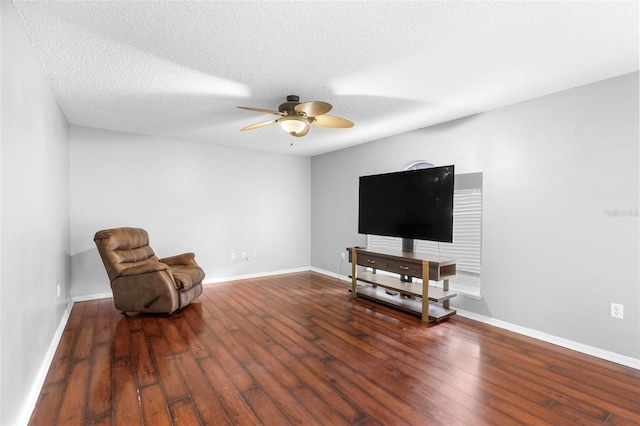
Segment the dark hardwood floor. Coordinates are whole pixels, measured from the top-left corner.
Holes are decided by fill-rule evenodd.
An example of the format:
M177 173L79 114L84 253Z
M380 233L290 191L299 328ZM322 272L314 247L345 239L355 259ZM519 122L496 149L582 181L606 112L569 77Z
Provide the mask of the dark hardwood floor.
M75 303L31 420L30 425L222 425L226 424L417 425L513 425L640 424L640 371L631 369L457 316L436 326L420 323L419 318L360 299L352 300L344 283L317 273L305 272L205 286L203 294L194 304L171 316L122 316L108 299Z

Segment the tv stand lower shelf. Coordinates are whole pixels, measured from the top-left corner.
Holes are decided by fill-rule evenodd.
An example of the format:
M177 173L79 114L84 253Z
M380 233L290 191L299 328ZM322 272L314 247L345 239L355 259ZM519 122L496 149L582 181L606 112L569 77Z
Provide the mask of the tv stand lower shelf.
M449 308L449 300L457 295L449 290L448 277L455 275L456 265L454 260L439 258L428 259L426 256L413 253L391 251L386 249L356 247L349 249L349 260L352 264L352 297L363 297L422 317L422 322L441 322L456 314L456 310ZM404 279L376 273L378 269L401 274ZM428 286L430 280L438 281L443 280L443 289ZM373 272L358 272L357 265L371 267ZM412 283L412 277L422 278L423 283Z

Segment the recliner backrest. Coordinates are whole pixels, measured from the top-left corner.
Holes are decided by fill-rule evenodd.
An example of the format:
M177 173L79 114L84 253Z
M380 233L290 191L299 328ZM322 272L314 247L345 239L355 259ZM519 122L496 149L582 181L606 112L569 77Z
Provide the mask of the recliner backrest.
M159 261L149 244L149 239L148 234L144 229L138 228L130 228L127 227L100 231L96 233L94 239L110 279L112 280L119 275L121 271L130 267L146 263Z

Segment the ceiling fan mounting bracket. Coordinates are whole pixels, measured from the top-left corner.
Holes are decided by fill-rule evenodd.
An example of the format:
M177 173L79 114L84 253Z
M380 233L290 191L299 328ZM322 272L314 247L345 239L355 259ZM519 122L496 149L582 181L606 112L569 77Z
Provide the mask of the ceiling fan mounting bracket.
M286 98L287 102L282 103L278 108L279 112L285 115L301 115L293 109L300 104L299 100L299 96L295 95L288 95Z

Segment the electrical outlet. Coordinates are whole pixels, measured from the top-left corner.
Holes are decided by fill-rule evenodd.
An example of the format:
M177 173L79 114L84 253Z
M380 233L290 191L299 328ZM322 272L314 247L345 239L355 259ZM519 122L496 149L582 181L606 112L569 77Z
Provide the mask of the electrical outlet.
M234 260L236 260L236 254L237 253L233 252L231 254L231 258L232 262Z
M245 260L249 260L249 259L246 252L242 252L242 259Z
M341 252L341 258L342 260L346 260L346 254L345 252Z
M611 303L611 317L621 319L623 319L623 304Z

